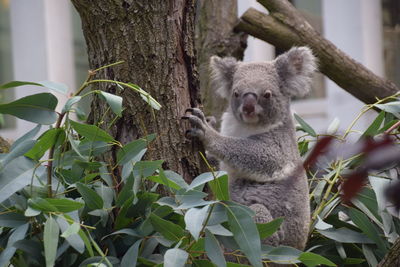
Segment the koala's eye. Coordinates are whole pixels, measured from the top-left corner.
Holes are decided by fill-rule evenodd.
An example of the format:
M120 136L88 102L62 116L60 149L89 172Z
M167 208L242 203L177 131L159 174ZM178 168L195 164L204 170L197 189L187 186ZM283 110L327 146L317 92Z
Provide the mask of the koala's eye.
M264 94L263 97L267 99L269 99L272 95L271 91L267 90Z
M234 91L234 95L236 98L239 97L239 93L236 91Z

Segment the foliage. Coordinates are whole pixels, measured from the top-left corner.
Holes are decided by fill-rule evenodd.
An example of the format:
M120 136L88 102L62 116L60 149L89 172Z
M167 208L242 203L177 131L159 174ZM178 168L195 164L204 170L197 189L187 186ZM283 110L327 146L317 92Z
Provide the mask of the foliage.
M101 82L112 83L119 87L134 90L155 110L161 107L151 96L139 87L130 83L106 80L93 80L94 76L101 68L91 72L83 85L66 103L60 113L55 112L58 100L52 93L38 93L0 106L0 111L39 124L14 142L9 153L0 156L0 258L0 266L6 266L10 263L14 266L211 266L246 266L227 262L225 258L244 263L250 262L253 266L262 266L262 262L304 262L308 267L321 263L333 266L329 260L310 252L303 252L287 247L272 247L261 245L260 237L265 238L273 234L280 227L283 217L264 224L256 224L252 218L254 214L249 208L229 201L228 178L224 172L212 172L201 174L188 185L179 174L161 168L162 160L142 160L147 148L157 136L153 134L123 145L114 139L106 130L112 125L88 125L74 120L71 114L76 113L81 116L83 112L75 105L89 94L99 94L109 106L108 112L113 112L117 118L123 111L122 100L120 96L96 90L81 95L84 89L92 84ZM36 83L16 81L0 86L1 89L27 85L42 86L61 92L68 92L64 85L51 82ZM117 162L113 165L108 159L110 151L115 152ZM161 186L170 193L163 197L156 190ZM41 129L41 124L53 125L46 129L36 138ZM206 185L211 189L213 198L203 191Z
M280 227L284 217L265 224L256 224L252 218L254 214L252 210L229 200L228 178L224 172L212 172L201 174L189 184L178 174L161 168L162 160L142 160L144 155L156 136L152 134L126 144L119 143L106 131L112 125L89 125L73 120L71 114L84 115L76 104L89 94L98 94L110 106L106 112L113 112L117 118L122 115L123 109L121 96L96 90L81 95L85 88L96 83L113 83L121 89L136 90L152 110L162 107L149 94L134 84L108 80L93 80L96 70L89 73L87 80L66 103L60 113L55 112L58 100L52 93L40 93L0 105L0 111L39 124L14 142L8 153L0 154L0 266L31 266L250 266L260 266L268 262L331 266L342 265L376 266L400 234L400 221L395 210L388 205L385 189L397 175L393 170L394 159L399 159L398 151L387 157L388 148L398 147L392 143L380 152L382 136L397 135L399 105L384 103L387 99L365 108L343 135L336 134L338 120L334 121L328 130L329 136L319 134L299 116L295 116L299 124L298 130L307 133L299 138L299 148L302 155L307 155L305 162L310 178L312 221L308 249L304 252L286 246L274 247L264 245L259 241L271 235ZM360 141L353 145L347 140L357 119L374 106L382 111L367 130L360 134ZM65 85L49 82L34 83L18 81L2 85L0 89L26 85L40 86L66 93ZM342 199L340 191L344 181L353 181L355 177L361 179L352 192L361 190L355 198ZM109 163L110 150L116 154L116 163ZM48 125L54 124L37 136L43 124ZM161 186L169 195L158 194ZM202 190L207 187L212 191L210 196ZM316 145L309 151L310 143L315 141Z
M316 168L309 169L310 196L312 211L312 222L308 250L327 258L339 266L351 265L360 266L376 266L383 258L400 234L400 225L399 212L389 200L398 201L399 195L397 190L395 199L390 199L388 193L397 179L397 172L394 168L400 159L400 153L398 145L394 144L398 133L400 106L396 96L378 101L375 105L367 105L343 134L337 134L338 122L336 118L329 128L331 136L315 135L315 131L303 120L299 120L299 130L307 133L299 138L299 148L302 154L306 154L310 143L318 140L317 146L325 146L314 159L318 162ZM360 117L372 108L378 108L382 110L368 128L362 133L357 133L352 129ZM342 194L341 189L351 188L346 191ZM383 104L389 100L396 101ZM328 140L332 141L330 145Z

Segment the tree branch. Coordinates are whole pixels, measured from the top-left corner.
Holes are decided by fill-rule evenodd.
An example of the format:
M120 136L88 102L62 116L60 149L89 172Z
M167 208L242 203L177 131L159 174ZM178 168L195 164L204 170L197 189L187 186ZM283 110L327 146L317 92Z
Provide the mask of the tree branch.
M288 49L293 46L305 45L311 48L319 60L319 70L345 90L360 100L367 104L375 103L377 98L381 99L394 94L398 92L399 90L394 83L378 76L340 50L332 43L320 35L290 3L286 0L258 0L261 4L269 10L270 14L268 15L251 8L244 13L235 29L240 30L282 49Z
M399 266L400 264L400 238L397 238L397 239L393 245L383 259L377 266L378 267L384 267Z

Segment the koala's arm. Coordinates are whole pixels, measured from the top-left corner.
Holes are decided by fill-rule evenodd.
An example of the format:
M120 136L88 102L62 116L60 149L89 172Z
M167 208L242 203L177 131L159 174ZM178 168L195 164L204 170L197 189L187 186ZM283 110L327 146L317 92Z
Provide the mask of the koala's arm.
M207 151L231 167L241 171L252 180L261 181L266 179L266 174L271 175L275 172L286 167L288 161L293 165L293 159L288 157L282 150L282 148L277 142L265 140L261 137L240 138L221 135L209 125L208 125L202 112L198 109L188 109L193 114L183 117L189 120L193 128L186 133L191 137L197 137L202 141Z

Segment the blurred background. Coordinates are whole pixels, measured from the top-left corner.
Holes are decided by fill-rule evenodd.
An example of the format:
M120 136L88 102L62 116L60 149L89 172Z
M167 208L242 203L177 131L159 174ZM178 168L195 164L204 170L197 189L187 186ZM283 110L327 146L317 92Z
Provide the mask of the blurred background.
M64 83L72 90L76 89L86 78L88 67L85 42L81 28L80 19L69 0L0 0L0 85L12 80L31 81L39 81L48 80ZM392 80L400 87L400 0L293 0L291 1L320 33L346 53L378 75ZM363 104L319 73L315 78L312 93L305 99L294 101L293 110L302 117L319 132L325 132L329 124L336 118L340 120L340 128L345 129L361 110ZM244 61L254 61L271 60L283 51L277 51L273 46L249 36ZM14 140L33 127L31 123L0 114L0 136ZM16 89L0 91L0 103L8 102L46 89L26 86ZM238 16L244 13L250 6L265 12L268 12L254 0L238 0ZM357 124L356 129L364 129L370 121L372 114L366 116ZM66 101L67 96L58 95L60 100L59 107Z

